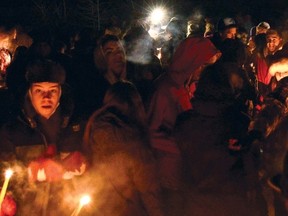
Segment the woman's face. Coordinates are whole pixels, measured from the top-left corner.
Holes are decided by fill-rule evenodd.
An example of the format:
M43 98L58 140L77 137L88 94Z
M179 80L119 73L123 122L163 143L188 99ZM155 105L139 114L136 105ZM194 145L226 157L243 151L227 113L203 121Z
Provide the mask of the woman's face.
M38 83L33 83L30 88L29 91L30 98L33 106L38 114L42 116L47 119L49 119L52 114L54 113L57 108L58 107L61 95L61 88L60 84L56 83L48 82L40 82Z

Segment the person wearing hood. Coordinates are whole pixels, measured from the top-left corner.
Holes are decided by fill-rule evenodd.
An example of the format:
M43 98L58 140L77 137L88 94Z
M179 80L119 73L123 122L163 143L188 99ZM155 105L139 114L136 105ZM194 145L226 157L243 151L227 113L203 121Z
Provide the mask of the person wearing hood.
M152 142L152 146L157 155L159 170L161 177L161 181L162 187L166 188L169 191L179 190L181 185L181 159L178 148L172 133L177 116L184 111L192 108L190 101L191 97L190 86L197 81L201 72L206 65L214 63L218 59L221 54L215 47L209 39L203 37L205 28L201 28L197 30L203 29L202 33L190 36L180 43L174 55L168 71L164 73L154 82L155 90L152 96L148 110L148 121L150 134Z
M50 60L45 59L43 60L35 59L28 64L26 70L27 90L22 108L19 116L7 123L1 128L0 133L1 138L0 143L1 161L5 162L1 168L11 167L16 170L14 176L15 181L12 185L12 189L17 201L19 215L52 215L59 214L64 215L72 206L65 207L61 206L63 199L62 197L70 194L63 194L65 182L61 180L66 179L71 179L75 176L81 175L84 173L87 164L84 156L81 152L81 145L84 129L84 123L73 118L73 105L72 96L65 82L65 71L61 65Z

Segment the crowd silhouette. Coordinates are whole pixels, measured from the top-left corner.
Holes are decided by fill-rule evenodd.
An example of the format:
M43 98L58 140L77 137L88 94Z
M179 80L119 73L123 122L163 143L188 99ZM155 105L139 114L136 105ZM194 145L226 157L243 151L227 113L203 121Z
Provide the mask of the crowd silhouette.
M47 29L35 30L31 35L32 45L19 45L13 50L2 48L0 52L1 87L0 124L0 171L11 167L15 173L2 205L0 215L70 215L77 206L77 198L84 193L90 193L92 202L80 211L79 215L132 216L232 216L280 216L288 214L287 113L288 83L288 64L287 39L284 30L264 20L253 25L237 17L222 17L215 20L193 14L185 19L175 17L169 21L165 30L155 38L149 35L148 29L138 23L131 25L129 29L109 28L99 32L86 29L68 34L53 34Z

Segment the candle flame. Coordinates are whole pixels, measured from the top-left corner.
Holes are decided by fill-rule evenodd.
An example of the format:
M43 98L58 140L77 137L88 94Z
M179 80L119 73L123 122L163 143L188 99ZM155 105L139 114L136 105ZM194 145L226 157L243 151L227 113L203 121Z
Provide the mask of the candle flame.
M91 200L90 196L88 195L84 195L80 200L80 205L83 206L88 204Z
M6 179L10 179L11 175L12 177L13 171L10 169L9 169L5 171L5 177Z

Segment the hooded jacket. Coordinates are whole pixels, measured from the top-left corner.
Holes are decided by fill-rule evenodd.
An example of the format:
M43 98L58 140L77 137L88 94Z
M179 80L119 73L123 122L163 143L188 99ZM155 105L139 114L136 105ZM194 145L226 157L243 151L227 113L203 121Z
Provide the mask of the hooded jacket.
M219 52L214 46L209 39L200 37L189 37L180 43L174 55L168 72L161 75L155 82L155 90L151 99L148 114L149 125L152 141L152 146L155 148L174 153L180 153L175 142L174 137L171 135L177 116L184 111L191 109L190 97L189 92L184 85L198 68L204 64L214 56L218 54Z

